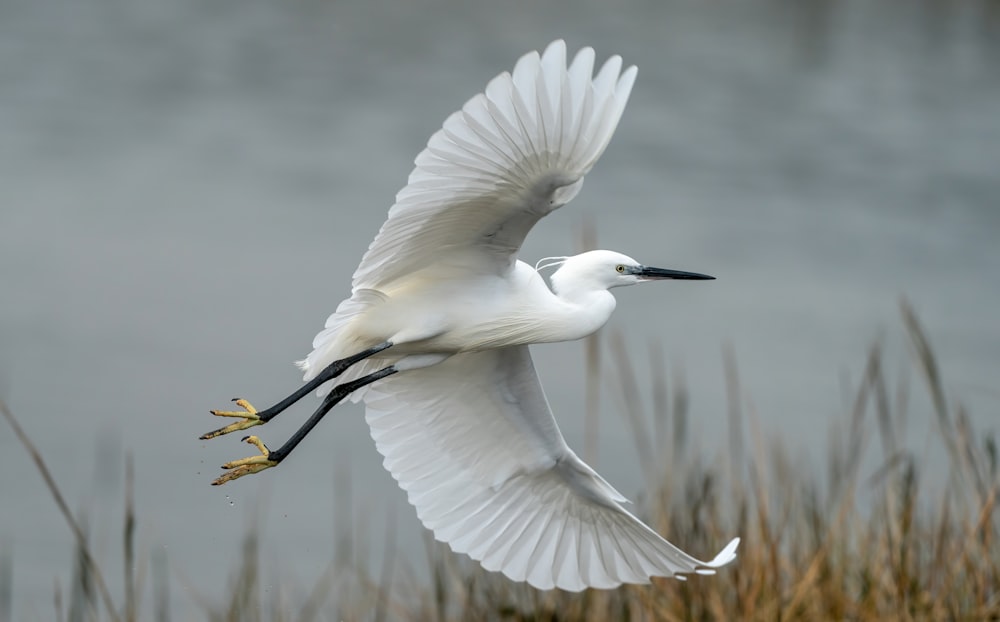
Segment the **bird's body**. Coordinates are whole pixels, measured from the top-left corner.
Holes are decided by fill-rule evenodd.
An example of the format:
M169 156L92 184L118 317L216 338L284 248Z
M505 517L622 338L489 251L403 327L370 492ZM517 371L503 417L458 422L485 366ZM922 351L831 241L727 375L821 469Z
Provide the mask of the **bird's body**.
M306 380L311 379L311 370L319 371L332 362L381 342L392 341L391 355L471 352L511 346L575 340L591 334L606 323L615 307L615 298L606 289L573 289L563 293L556 293L549 289L541 275L528 264L517 260L504 275L469 275L460 270L450 276L442 276L447 267L436 265L412 274L379 290L365 290L354 301L361 312L355 313L337 333L334 348L326 348L326 342L318 343L322 355L314 358L307 371Z
M649 267L613 251L593 251L552 261L551 289L536 269L515 258L526 235L536 222L573 198L611 138L634 82L635 67L621 71L621 58L613 57L593 76L594 51L584 48L568 66L562 41L520 59L511 75L504 72L448 119L417 158L414 171L354 275L351 296L340 303L313 342L313 351L300 363L307 384L279 404L259 413L241 399L245 412L212 412L244 420L203 436L209 438L264 423L315 388L325 398L322 406L285 446L271 452L255 437L249 437L263 455L228 463L219 484L278 464L335 404L348 397L366 402L366 419L385 464L436 538L492 569L540 588L578 589L648 582L650 577L708 573L734 559L737 538L707 563L686 555L643 524L621 505L626 499L569 449L549 408L530 357L528 345L580 339L606 324L616 305L610 289L649 280L713 278L698 274Z

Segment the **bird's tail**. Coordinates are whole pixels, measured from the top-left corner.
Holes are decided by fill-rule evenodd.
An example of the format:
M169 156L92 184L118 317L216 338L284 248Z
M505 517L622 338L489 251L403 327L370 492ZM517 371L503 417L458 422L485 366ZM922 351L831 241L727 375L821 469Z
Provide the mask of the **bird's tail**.
M387 301L387 296L381 292L371 289L358 289L353 292L351 297L342 301L333 314L328 317L324 329L317 334L312 343L313 349L306 358L295 363L304 373L303 381L308 381L314 378L331 363L359 352L373 344L362 343L351 327L354 321L371 308ZM343 373L340 377L324 384L317 390L317 395L322 397L329 393L333 386L354 380L370 373L387 364L384 358L364 360L354 365ZM361 400L367 387L353 393L350 399L355 402Z

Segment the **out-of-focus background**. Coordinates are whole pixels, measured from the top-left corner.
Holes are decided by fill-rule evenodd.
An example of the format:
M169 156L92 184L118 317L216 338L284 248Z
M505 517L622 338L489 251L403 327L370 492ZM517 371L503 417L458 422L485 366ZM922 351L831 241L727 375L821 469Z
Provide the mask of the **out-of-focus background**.
M671 283L618 291L619 307L610 324L643 361L648 343L662 344L671 376L682 375L690 397L695 449L709 462L726 450L723 344L734 347L742 385L767 436L780 438L804 469L848 399L844 387L859 375L870 343L886 342L890 368L906 368L907 348L897 329L899 296L912 301L935 345L948 390L963 400L976 427L996 430L1000 348L1000 4L989 0L900 2L860 0L453 2L197 0L7 0L0 4L0 393L45 454L72 507L86 514L94 545L117 577L124 453L134 452L141 553L168 560L172 612L182 620L224 596L244 529L256 518L260 527L264 590L307 584L325 568L337 544L335 472L351 483L350 519L369 533L375 557L388 521L402 555L422 556L422 529L371 444L359 406L338 407L281 468L219 488L209 487L221 463L253 452L232 436L204 443L196 437L219 424L206 412L242 395L263 408L298 386L299 375L290 362L305 355L327 315L348 292L350 276L428 137L448 115L522 54L559 37L640 66L638 81L615 138L574 203L540 223L522 250L525 261L577 251L584 222L593 223L599 246L624 252L646 263L715 274L715 283ZM0 552L12 570L15 619L49 619L55 586L68 584L73 541L22 448L0 424ZM583 345L536 346L533 353L554 410L572 447L583 447ZM619 404L605 388L595 466L627 495L639 488L639 468ZM315 406L309 400L260 432L273 447L286 438Z

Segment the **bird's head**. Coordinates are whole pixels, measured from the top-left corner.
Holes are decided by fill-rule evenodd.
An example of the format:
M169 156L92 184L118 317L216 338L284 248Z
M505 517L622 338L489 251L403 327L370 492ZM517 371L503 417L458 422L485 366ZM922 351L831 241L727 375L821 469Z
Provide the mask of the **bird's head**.
M623 254L606 250L594 250L563 259L559 268L551 277L552 284L556 293L565 293L577 289L610 289L614 287L630 285L646 281L675 279L684 280L711 280L715 277L697 273L651 267L642 264Z

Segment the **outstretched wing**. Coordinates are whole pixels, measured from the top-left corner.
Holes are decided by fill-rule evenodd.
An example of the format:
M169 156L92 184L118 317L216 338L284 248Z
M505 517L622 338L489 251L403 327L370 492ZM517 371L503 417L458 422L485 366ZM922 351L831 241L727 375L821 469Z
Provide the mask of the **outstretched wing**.
M485 91L469 100L461 110L451 115L417 158L407 186L399 192L386 220L353 276L353 289L378 289L402 276L441 261L457 261L449 253L461 256L461 263L471 270L501 272L509 267L529 230L540 218L569 201L579 189L584 175L590 170L608 144L620 118L637 74L634 66L621 73L622 59L613 55L593 77L594 50L584 47L567 68L565 42L557 41L549 45L542 56L533 51L518 61L512 74L504 73L491 80Z
M406 492L423 524L441 541L479 561L487 569L545 590L555 587L576 592L587 587L611 588L622 583L648 583L650 577L692 573L708 574L735 558L736 538L710 562L697 560L666 541L619 505L625 499L571 451L566 444L551 413L525 345L495 350L457 354L441 364L389 377L373 385L366 397L366 418L385 466Z

